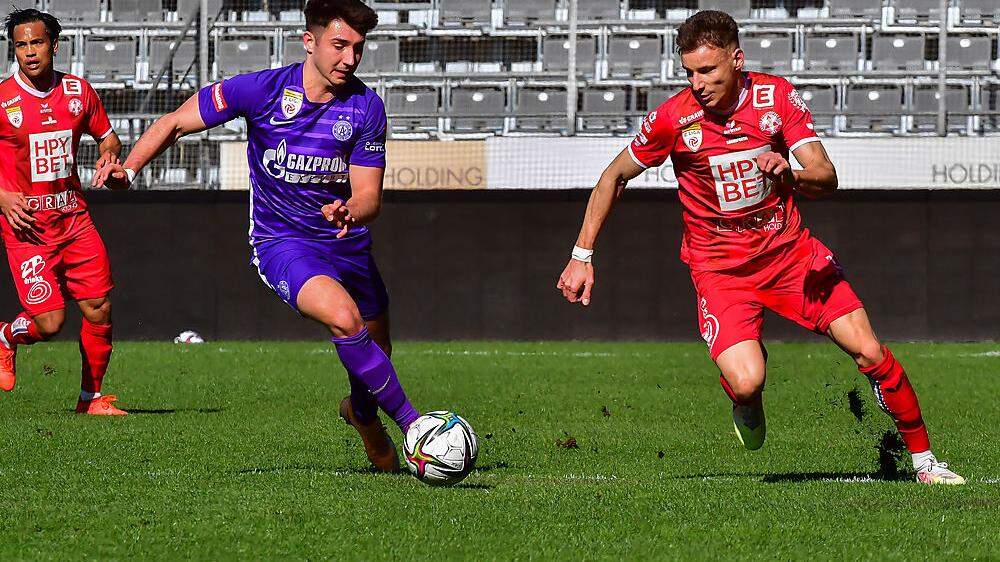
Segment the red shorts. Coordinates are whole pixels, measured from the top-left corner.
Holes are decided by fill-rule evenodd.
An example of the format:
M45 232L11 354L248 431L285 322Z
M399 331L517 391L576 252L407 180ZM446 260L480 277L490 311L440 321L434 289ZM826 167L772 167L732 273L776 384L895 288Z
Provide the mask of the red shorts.
M842 269L830 250L818 240L805 234L791 248L761 264L751 264L741 269L722 271L692 271L692 278L696 289L699 327L714 361L722 351L741 341L760 339L764 307L817 333L825 333L832 321L863 306L861 302L843 275Z
M103 241L95 228L87 228L71 239L56 245L30 245L7 247L7 256L20 301L26 313L33 316L65 307L64 293L76 301L106 296L113 287L109 260Z

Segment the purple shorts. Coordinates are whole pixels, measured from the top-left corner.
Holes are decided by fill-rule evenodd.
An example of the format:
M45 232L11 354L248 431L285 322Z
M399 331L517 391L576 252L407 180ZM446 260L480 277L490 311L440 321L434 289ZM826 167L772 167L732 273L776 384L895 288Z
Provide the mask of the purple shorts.
M354 239L334 242L323 242L286 239L280 240L259 241L253 244L253 264L266 284L291 307L297 311L297 296L303 285L312 277L324 275L336 280L345 288L354 300L363 318L368 320L383 314L388 309L388 294L371 252L371 240L366 236Z

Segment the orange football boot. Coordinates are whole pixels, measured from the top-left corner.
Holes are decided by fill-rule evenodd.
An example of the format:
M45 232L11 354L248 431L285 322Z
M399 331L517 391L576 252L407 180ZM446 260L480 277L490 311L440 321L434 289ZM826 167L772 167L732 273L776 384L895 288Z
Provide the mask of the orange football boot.
M16 382L16 372L15 368L16 362L16 346L10 348L0 343L0 390L7 391L12 391Z
M76 409L76 413L93 415L114 416L126 415L127 412L116 407L112 404L118 399L115 395L103 395L89 401L79 400Z
M374 467L380 471L390 473L399 472L400 468L399 458L394 444L378 416L370 423L366 425L356 419L349 395L341 401L339 411L340 417L349 425L357 430L363 442L366 454Z

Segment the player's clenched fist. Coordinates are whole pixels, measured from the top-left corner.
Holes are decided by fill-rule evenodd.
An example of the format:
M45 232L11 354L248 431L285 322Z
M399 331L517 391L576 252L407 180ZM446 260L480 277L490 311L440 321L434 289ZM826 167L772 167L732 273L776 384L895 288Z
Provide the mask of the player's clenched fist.
M591 291L595 283L594 270L592 264L575 259L571 259L559 278L556 287L569 302L579 302L584 306L590 305Z
M757 157L757 165L761 172L770 180L788 184L794 183L795 179L789 162L779 154L773 151L769 151L762 154Z
M355 223L355 219L351 214L350 210L346 202L338 200L332 203L322 206L321 211L327 221L334 224L340 230L336 237L341 238L347 234L351 225Z

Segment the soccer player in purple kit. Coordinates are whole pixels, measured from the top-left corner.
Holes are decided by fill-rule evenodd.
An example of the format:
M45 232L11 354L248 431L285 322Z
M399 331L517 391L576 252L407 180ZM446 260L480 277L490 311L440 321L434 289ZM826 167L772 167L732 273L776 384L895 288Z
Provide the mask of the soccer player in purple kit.
M141 168L184 135L196 133L242 116L247 121L250 176L250 241L253 263L263 281L292 308L327 327L349 377L351 392L340 404L340 416L360 433L368 457L377 469L391 473L400 469L397 452L377 413L379 406L394 420L404 434L419 414L410 403L391 364L387 293L370 250L371 240L367 226L380 212L385 159L386 116L383 101L354 75L362 56L366 34L377 24L377 14L359 0L310 0L304 9L307 29L302 38L307 55L304 63L232 77L202 89L173 112L157 120L137 142L123 164L106 164L96 173L92 184L117 189L127 188Z

